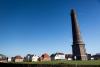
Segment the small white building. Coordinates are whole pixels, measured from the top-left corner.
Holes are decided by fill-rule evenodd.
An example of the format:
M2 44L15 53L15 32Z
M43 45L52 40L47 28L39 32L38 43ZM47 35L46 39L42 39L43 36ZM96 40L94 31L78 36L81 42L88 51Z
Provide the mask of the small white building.
M94 60L93 56L92 58L91 56L91 60Z
M63 53L56 53L51 55L51 60L64 60L65 58L65 54Z
M33 56L32 57L32 62L37 62L39 57L35 55Z
M11 62L11 58L8 58L8 62Z
M72 58L68 58L67 60L72 60Z

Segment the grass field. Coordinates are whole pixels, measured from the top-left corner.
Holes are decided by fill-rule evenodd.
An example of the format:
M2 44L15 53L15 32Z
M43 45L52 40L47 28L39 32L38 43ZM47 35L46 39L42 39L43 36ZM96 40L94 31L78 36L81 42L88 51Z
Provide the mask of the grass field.
M39 62L22 62L18 63L10 62L13 64L55 64L53 65L58 64L69 64L76 65L74 64L81 65L100 65L100 60L91 60L87 61L51 61Z

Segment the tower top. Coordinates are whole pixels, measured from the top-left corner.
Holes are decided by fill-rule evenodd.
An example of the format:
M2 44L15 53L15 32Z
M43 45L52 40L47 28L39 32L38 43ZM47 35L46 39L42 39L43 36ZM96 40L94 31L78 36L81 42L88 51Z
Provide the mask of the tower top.
M71 14L72 26L72 31L73 39L73 43L80 44L78 43L83 43L80 32L79 25L77 19L76 13L75 9L71 9Z
M71 9L71 13L75 13L75 9Z

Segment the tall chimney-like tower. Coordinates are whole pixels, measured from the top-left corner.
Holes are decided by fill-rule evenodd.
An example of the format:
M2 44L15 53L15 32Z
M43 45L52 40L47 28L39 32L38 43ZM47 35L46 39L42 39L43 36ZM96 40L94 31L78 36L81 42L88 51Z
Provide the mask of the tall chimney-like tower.
M86 50L85 49L85 45L81 37L79 26L77 21L76 14L75 10L73 8L71 11L71 18L72 24L72 28L73 42L72 49L73 57L74 61L75 59L78 60L87 60Z

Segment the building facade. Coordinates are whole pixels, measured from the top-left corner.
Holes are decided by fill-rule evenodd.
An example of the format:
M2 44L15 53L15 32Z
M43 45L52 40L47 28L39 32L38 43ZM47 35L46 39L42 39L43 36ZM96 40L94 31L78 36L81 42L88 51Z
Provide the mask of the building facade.
M57 53L53 54L49 57L51 57L51 60L65 60L65 54L63 53Z

